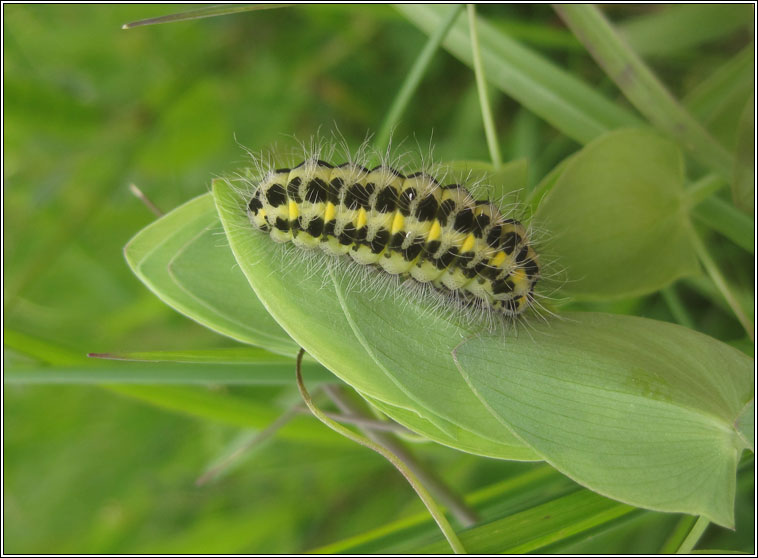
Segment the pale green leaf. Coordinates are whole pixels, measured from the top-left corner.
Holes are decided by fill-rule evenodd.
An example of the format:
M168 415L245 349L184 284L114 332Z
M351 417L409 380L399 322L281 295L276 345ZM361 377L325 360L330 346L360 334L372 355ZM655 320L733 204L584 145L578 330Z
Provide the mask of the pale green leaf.
M404 295L394 286L398 296L381 296L393 280L377 273L374 282L355 287L355 266L316 252L311 258L322 263L324 272L315 277L312 266L293 259L303 252L273 243L268 236L248 227L243 202L227 183L215 181L214 196L232 249L255 292L285 331L321 363L364 394L390 405L382 409L392 417L392 405L416 414L452 438L461 438L460 449L477 441L468 432L502 445L501 457L528 459L535 455L517 441L524 440L560 470L591 489L624 502L653 509L702 514L723 525L731 525L736 457L743 446L733 427L738 414L753 394L752 361L734 349L688 329L655 321L602 314L572 314L561 320L532 321L524 332L500 331L490 334L482 324L466 325L425 297ZM456 347L460 366L453 360Z
M266 348L277 353L295 356L297 347L273 320L254 296L250 296L250 290L244 275L240 272L224 237L210 194L205 194L188 202L159 219L138 233L125 247L125 256L134 273L164 302L185 315L222 334L242 342Z
M631 129L609 133L589 144L545 180L553 185L537 210L534 223L547 231L542 251L556 259L555 267L563 272L558 277L562 293L589 298L607 298L645 294L660 289L678 278L698 271L696 258L688 237L689 229L683 188L684 174L681 154L674 144L645 129Z
M416 363L418 372L425 373L433 363L424 362L420 355L418 342L410 338L397 345L397 339L381 334L386 324L377 320L374 309L384 307L391 315L395 305L377 304L366 291L361 299L367 305L351 313L347 310L345 297L350 281L349 272L336 258L324 259L320 253L323 273L317 274L302 259L302 252L290 246L278 246L266 235L253 230L249 225L239 199L231 187L222 181L214 181L214 190L221 217L233 250L253 289L268 310L286 331L317 360L368 398L389 404L383 410L394 419L392 408L412 410L424 420L412 425L418 433L435 440L440 430L446 434L444 443L475 453L492 454L492 441L497 443L499 457L523 460L534 460L538 457L481 407L456 371L439 369L446 374L438 380L446 385L444 393L453 396L456 401L446 401L428 392L429 385L418 384L423 394L409 387L410 377L399 377L394 360L404 360L404 365ZM460 340L448 335L455 330L431 332L445 340L447 351L440 356L438 344L431 344L426 356L434 360L442 356L444 361L449 361L450 352ZM458 432L468 430L490 442L478 452L472 449L474 437L467 439L460 446L455 442ZM430 327L428 319L418 316L418 332ZM435 428L428 432L419 428L430 422ZM335 290L331 281L341 281L339 289ZM281 249L292 249L285 259ZM373 338L376 334L383 343L378 346ZM330 277L330 273L338 273L340 278Z

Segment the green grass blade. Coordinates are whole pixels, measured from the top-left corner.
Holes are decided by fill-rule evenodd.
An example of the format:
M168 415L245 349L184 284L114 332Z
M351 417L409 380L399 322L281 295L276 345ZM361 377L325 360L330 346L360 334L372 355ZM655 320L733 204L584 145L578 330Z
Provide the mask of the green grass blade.
M693 216L711 229L722 234L750 253L754 255L754 220L744 213L735 208L735 206L717 197L713 196L694 207L691 211Z
M448 16L443 20L435 32L431 34L427 42L409 71L388 112L383 121L374 144L378 151L382 152L387 148L393 130L397 124L418 87L430 63L440 44L461 12L464 5L460 4L450 8Z
M121 384L125 383L146 385L169 384L264 385L292 385L292 371L294 363L291 358L289 361L252 363L243 365L205 365L184 363L180 365L131 363L115 364L103 367L10 367L6 367L3 383L18 384ZM305 363L304 372L309 381L314 383L335 381L335 377L317 363Z
M747 28L753 17L752 8L746 4L683 4L674 6L660 5L656 9L634 18L629 19L618 25L619 32L634 51L641 55L665 57L729 35L738 29Z
M478 490L466 496L465 501L476 510L484 522L488 522L521 512L556 499L576 491L576 485L548 466L539 466ZM435 527L426 513L417 513L348 538L311 550L313 554L392 554L406 552L410 548L417 548L430 543L438 537Z
M230 15L244 12L278 8L291 6L293 4L252 4L248 5L231 5L213 6L202 8L140 20L124 24L121 29L129 29L144 26L192 20L226 15Z
M538 54L508 37L479 16L477 21L483 65L489 82L570 137L582 143L590 141L602 133L618 127L638 124L640 119L601 95L596 90ZM433 33L444 16L444 6L403 4L396 7L408 20L428 34ZM443 42L444 47L465 64L472 67L471 40L467 22L458 20Z
M461 540L469 552L480 554L505 553L522 554L536 551L544 547L600 526L635 511L633 507L610 500L588 491L579 491L559 499L460 533ZM433 554L446 552L444 546L440 542L414 550L418 553Z
M738 102L743 103L750 97L754 87L754 46L752 42L738 54L725 63L685 95L682 102L688 111L696 117L702 124L709 125L718 120L732 103Z
M748 215L754 215L755 189L755 113L754 98L750 98L741 116L738 131L735 167L732 182L732 196L735 206Z
M502 159L491 107L488 96L487 83L481 57L481 50L478 37L476 10L474 4L467 4L467 11L471 40L472 58L485 133L492 163L496 171L502 166Z
M606 19L597 7L589 5L557 5L556 10L606 73L617 85L633 105L655 126L669 135L701 161L723 176L730 177L734 163L731 154L710 136L707 132L668 91L633 50L623 40L617 31Z

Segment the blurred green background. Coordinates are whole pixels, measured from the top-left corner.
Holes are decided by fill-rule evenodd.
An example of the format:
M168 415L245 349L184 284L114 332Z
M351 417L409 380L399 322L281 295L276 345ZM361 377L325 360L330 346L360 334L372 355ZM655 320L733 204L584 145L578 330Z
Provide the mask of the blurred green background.
M135 183L162 209L168 210L209 189L211 178L243 169L248 158L242 146L255 151L337 127L353 147L378 127L427 37L389 6L315 6L270 10L121 31L124 22L181 11L182 5L4 5L4 359L17 363L53 353L64 362L76 362L89 352L225 347L234 344L179 315L162 303L128 271L121 248L155 216L127 190ZM208 390L271 413L272 418L297 400L293 388L187 387L155 388L8 384L4 392L4 551L9 553L298 552L337 541L423 509L401 477L375 454L350 444L305 417L297 420L276 438L239 461L218 480L199 487L194 482L209 467L251 436L256 421L220 413L194 417L190 406L169 403ZM447 53L438 52L395 135L426 146L433 136L438 159L488 159L472 71ZM615 97L615 90L547 5L479 7L489 21ZM528 156L532 185L578 146L511 100L497 94L494 103L505 159ZM752 31L736 19L730 30L650 60L676 95L684 95L745 47ZM535 466L480 459L426 443L416 452L462 494ZM713 108L711 132L729 147L746 98L735 96ZM616 541L619 550L654 551L676 517L656 518L656 536L647 528ZM725 340L739 338L739 325L718 308L701 319L702 329ZM742 549L752 541L752 529L739 527L736 535L711 527L709 544ZM668 320L659 298L649 297L616 305ZM739 485L738 525L751 525L752 483ZM614 6L609 13L614 20L631 21L656 8Z

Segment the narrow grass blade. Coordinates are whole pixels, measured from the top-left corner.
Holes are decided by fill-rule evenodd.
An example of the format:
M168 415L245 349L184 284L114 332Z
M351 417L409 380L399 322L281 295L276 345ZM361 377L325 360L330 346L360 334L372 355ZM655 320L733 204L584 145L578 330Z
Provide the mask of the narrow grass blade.
M207 365L187 363L177 364L157 364L127 363L96 367L56 367L7 367L4 372L3 383L18 384L124 384L157 385L161 384L274 385L292 385L290 374L295 362L291 359L277 362L261 362L242 365L219 364ZM332 374L316 363L304 363L304 373L313 383L332 382L336 380Z
M729 35L739 29L748 28L753 16L751 6L747 4L681 4L672 6L660 5L641 16L629 19L618 25L619 32L634 51L641 55L664 57Z
M389 143L392 132L403 114L420 83L430 63L440 44L461 12L464 5L460 4L451 7L448 15L430 37L411 68L408 72L405 79L381 125L374 144L378 151L382 151L386 149Z
M230 15L243 12L278 8L291 6L293 4L252 4L248 5L229 5L213 6L202 8L140 20L124 24L121 29L131 29L137 27L206 18L226 15Z
M602 133L618 127L639 124L640 120L634 115L598 93L596 89L584 83L545 58L508 37L479 16L477 22L483 66L489 82L570 137L582 143L590 141ZM444 16L445 6L404 4L395 6L408 20L428 34L433 33ZM458 20L443 42L444 47L465 64L472 67L471 39L467 22Z
M732 155L710 136L706 131L669 92L639 57L624 41L617 31L606 19L596 6L574 4L570 5L557 5L555 9L606 73L617 85L633 105L655 126L669 135L701 161L723 176L730 177L734 164Z
M487 83L483 66L482 61L477 29L476 9L474 4L468 4L467 9L469 25L469 31L471 39L472 58L483 120L484 127L491 160L496 171L502 166L501 154L487 89Z
M588 530L595 528L635 511L633 507L613 501L588 491L579 491L564 497L519 513L461 532L460 536L463 543L470 552L479 554L506 553L521 554L535 551ZM434 554L446 552L442 542L416 549L415 553Z

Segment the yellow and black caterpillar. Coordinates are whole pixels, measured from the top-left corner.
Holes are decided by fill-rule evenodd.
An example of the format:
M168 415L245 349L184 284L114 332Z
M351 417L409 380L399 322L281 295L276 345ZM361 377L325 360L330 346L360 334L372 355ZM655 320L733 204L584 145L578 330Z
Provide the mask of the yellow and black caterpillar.
M257 183L247 205L249 218L256 228L269 234L275 242L291 242L303 248L320 248L332 255L350 255L358 264L379 266L388 273L412 278L421 283L430 283L440 291L453 291L464 301L495 309L509 316L517 316L532 304L540 270L537 255L529 244L526 228L516 220L504 218L498 208L486 200L475 200L464 186L456 184L442 186L436 179L422 172L405 175L384 164L370 170L353 162L336 166L317 159L309 159L292 169L284 168L271 171Z

